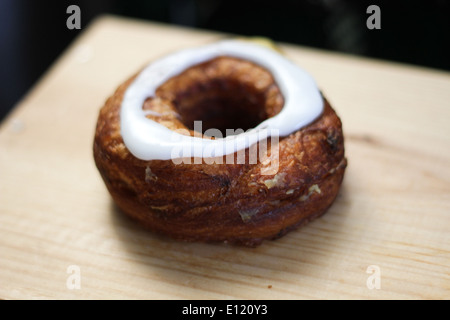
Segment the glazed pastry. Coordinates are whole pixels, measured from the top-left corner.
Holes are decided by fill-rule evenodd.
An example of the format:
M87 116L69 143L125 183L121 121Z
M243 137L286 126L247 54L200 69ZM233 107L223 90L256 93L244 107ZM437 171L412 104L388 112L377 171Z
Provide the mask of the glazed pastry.
M215 43L174 53L152 63L121 85L107 101L99 114L94 143L94 156L97 167L115 203L127 214L155 232L186 241L221 242L256 246L266 239L275 239L326 212L338 194L346 166L341 121L326 99L322 95L311 76L276 51L260 45L238 40L226 40Z

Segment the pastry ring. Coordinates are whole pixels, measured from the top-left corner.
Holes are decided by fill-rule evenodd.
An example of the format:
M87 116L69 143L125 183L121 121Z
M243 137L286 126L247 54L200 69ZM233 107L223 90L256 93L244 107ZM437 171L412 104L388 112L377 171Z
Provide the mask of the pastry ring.
M94 158L98 169L115 203L127 214L155 232L186 241L219 242L256 246L266 239L276 239L326 212L337 196L347 166L341 121L317 87L312 77L281 54L267 47L241 40L226 40L196 48L183 50L164 57L152 63L121 85L100 110L94 140Z

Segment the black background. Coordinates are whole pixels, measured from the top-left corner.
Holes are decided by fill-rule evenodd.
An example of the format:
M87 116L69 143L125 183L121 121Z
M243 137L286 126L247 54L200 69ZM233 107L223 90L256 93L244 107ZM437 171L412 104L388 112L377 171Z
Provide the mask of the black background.
M62 52L89 24L96 16L106 13L202 29L215 30L242 35L270 37L274 40L351 54L393 61L442 70L450 71L449 33L450 29L450 1L443 0L417 1L412 0L386 1L313 0L305 1L283 0L260 0L256 1L236 0L152 0L148 1L138 0L71 0L0 0L0 84L0 120L31 87ZM81 8L82 30L67 30L66 23L68 16L66 10L73 3ZM381 8L381 30L368 30L366 26L367 15L366 10L373 3Z

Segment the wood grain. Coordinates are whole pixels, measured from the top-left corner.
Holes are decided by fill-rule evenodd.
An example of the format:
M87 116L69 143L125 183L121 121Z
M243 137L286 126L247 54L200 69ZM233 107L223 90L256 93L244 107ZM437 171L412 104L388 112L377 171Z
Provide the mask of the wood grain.
M96 20L54 65L0 126L0 299L323 299L450 299L450 102L450 75L444 72L360 58L281 44L285 54L312 74L340 116L343 122L349 164L340 195L326 215L279 240L265 243L256 249L215 245L181 243L151 234L128 219L114 206L94 165L92 154L93 133L99 108L119 84L151 60L171 51L220 39L224 35L106 16ZM72 264L80 267L81 288L72 290L67 287L68 269ZM369 289L367 267L379 266L381 285L380 289Z

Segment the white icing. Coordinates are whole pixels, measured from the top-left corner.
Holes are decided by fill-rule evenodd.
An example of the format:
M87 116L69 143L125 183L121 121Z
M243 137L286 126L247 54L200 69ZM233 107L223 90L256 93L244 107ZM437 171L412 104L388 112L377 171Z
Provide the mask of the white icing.
M190 146L191 152L188 156L199 157L217 157L238 152L271 135L287 136L314 121L323 112L323 100L319 90L312 77L307 73L282 55L271 49L255 44L238 40L226 40L196 48L188 49L174 53L152 63L143 70L125 92L121 108L120 118L121 132L125 145L134 156L142 160L166 160L173 159L173 150L186 150L186 146ZM240 134L212 140L189 136L177 133L150 119L146 118L146 112L142 108L146 99L154 96L157 88L171 78L179 74L190 67L213 59L219 56L230 56L254 62L269 71L272 75L284 98L284 105L281 111L275 116L267 119L254 128Z

